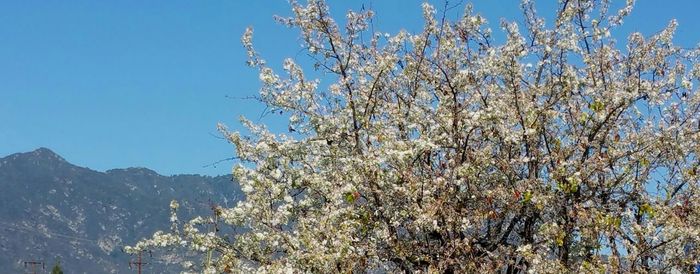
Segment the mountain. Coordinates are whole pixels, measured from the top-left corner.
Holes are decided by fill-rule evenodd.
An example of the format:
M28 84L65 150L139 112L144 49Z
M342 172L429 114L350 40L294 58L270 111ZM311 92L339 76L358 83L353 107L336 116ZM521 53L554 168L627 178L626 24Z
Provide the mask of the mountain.
M25 261L43 261L47 270L59 259L65 273L135 273L134 269L129 269L129 261L135 259L122 251L123 245L130 245L158 230L169 230L169 202L174 199L180 202L179 216L182 221L196 215L209 215L211 203L230 204L240 199L242 195L236 183L232 181L231 176L216 176L184 175L164 176L145 168L115 169L103 172L73 165L49 149L41 148L31 152L13 154L0 159L0 273L25 273ZM175 273L180 259L154 253L144 255L144 273ZM165 265L165 261L176 264Z

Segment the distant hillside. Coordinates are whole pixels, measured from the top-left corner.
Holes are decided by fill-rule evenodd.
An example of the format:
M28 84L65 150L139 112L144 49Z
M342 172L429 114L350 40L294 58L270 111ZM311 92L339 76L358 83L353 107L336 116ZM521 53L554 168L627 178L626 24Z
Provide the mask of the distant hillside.
M130 244L159 230L167 230L169 226L169 204L172 199L180 200L182 219L198 214L210 214L210 201L221 204L234 202L242 197L236 183L232 182L230 176L220 176L216 177L193 175L162 176L151 170L144 168L113 169L106 172L100 172L73 165L49 149L41 148L31 152L13 154L0 159L0 273L23 273L23 261L40 260L46 262L47 272L58 258L65 273L136 273L127 265L131 257L121 251L121 247ZM176 268L163 266L164 261L177 262L180 258L162 257L154 253L153 257L145 256L143 260L152 263L144 266L144 273L173 273Z

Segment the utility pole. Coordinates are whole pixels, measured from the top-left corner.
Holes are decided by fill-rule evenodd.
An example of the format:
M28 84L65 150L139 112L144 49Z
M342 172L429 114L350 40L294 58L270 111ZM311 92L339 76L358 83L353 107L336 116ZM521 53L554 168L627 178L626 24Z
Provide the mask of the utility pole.
M26 270L27 266L31 266L31 270L33 274L37 274L36 268L40 265L42 270L45 269L45 265L44 262L40 261L24 261L24 267Z
M139 252L138 255L138 260L136 261L130 261L129 264L130 269L132 266L133 265L137 266L138 272L138 274L141 274L142 272L142 265L147 264L149 264L142 261L142 252Z
M209 200L211 210L213 211L213 218L211 221L209 228L209 232L212 233L216 234L219 230L218 225L218 218L220 214L220 208L216 204L212 202L211 197ZM209 250L207 253L207 259L205 264L206 268L211 266L212 255L212 251L214 250Z

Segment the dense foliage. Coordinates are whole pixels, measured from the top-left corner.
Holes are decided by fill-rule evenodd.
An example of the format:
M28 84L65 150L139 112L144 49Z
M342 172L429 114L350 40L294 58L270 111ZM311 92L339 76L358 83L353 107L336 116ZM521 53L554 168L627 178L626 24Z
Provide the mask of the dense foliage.
M309 68L324 74L320 79L307 79L301 66L292 59L284 60L282 73L275 72L253 48L251 28L241 38L252 67L259 69L262 86L259 99L271 110L288 114L290 133L276 133L243 118L250 135L220 129L235 146L239 163L232 172L247 196L233 208L215 208L216 215L179 223L176 216L177 202L173 202L173 232L161 232L129 249L133 252L153 247L184 246L201 252L205 260L189 264L209 272L455 272L494 271L549 273L580 272L662 272L691 269L700 257L700 222L697 154L700 149L700 95L694 87L700 76L697 49L683 49L671 43L676 21L652 36L632 33L620 43L610 34L632 10L633 1L613 10L609 0L561 0L551 23L535 13L534 3L522 1L523 22L501 22L505 40L497 45L485 19L467 5L462 17L452 22L428 3L423 4L424 27L421 33L400 32L393 35L372 31L373 11L348 12L345 26L337 25L324 1L310 0L304 4L292 2L293 16L277 21L300 30L303 47L315 63ZM238 228L236 235L223 235L205 226L214 221Z
M60 266L60 262L56 262L56 263L52 269L51 272L51 274L62 274L64 273L61 268Z

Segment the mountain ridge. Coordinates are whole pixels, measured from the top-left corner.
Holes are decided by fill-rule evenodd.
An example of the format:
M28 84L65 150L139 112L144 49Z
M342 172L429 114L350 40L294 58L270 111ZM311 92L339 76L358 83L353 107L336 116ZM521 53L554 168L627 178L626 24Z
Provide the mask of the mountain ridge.
M117 168L102 172L74 165L48 148L41 147L33 151L10 154L0 159L0 255L0 269L23 271L23 260L42 260L48 265L59 259L66 273L122 273L130 271L128 267L129 256L121 251L122 246L132 244L156 231L169 229L169 202L174 199L180 201L182 219L192 216L210 214L210 203L226 203L241 199L242 195L236 183L231 181L231 175L207 176L192 174L162 175L150 169L141 167ZM179 258L168 257L166 261L171 265L151 264L149 272L158 271L172 272L176 269ZM165 261L156 254L153 261Z

